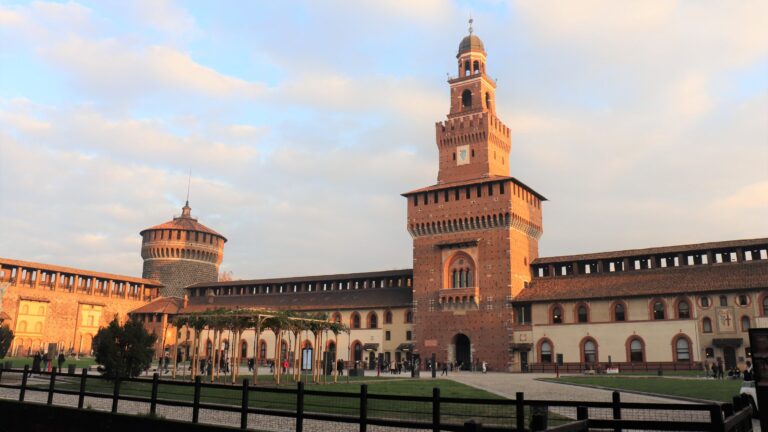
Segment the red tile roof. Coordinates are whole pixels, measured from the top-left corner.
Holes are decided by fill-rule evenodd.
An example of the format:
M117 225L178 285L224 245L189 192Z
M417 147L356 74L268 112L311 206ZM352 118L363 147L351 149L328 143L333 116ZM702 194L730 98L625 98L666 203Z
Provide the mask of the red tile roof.
M768 245L768 238L758 238L756 239L750 239L703 243L639 249L633 249L618 251L546 257L539 258L533 261L532 265L566 262L597 260L616 258L671 254L690 252L695 251L716 250L736 248L747 248L751 246L763 246Z
M359 279L373 279L391 277L400 277L413 278L413 269L402 269L400 270L392 270L369 272L339 274L277 278L244 280L200 283L192 285L185 288L224 287L266 285L283 284L309 282L338 281L345 281Z
M176 314L183 305L183 300L177 297L160 297L130 312L130 314L145 313L159 313Z
M341 309L355 309L399 307L409 307L412 303L412 288L401 288L375 288L351 290L325 291L270 294L206 296L191 297L187 307L182 309L180 313L205 311L210 309L225 308L248 308L277 310L327 311Z
M46 271L56 272L84 276L95 277L101 279L108 279L143 284L149 287L160 287L163 285L159 281L122 275L113 274L60 266L39 263L5 258L0 258L0 264L3 268L22 267L30 269L38 269Z
M402 196L408 196L419 193L442 190L458 187L469 186L479 184L502 182L512 182L525 189L534 195L542 201L548 200L543 196L514 177L506 176L490 176L484 178L469 180L449 182L441 183L403 193Z
M226 241L228 240L224 236L196 221L196 219L189 217L175 217L173 220L145 229L140 232L141 236L145 231L168 229L190 231L196 231L211 234L220 237Z
M687 294L699 292L712 292L748 289L768 289L768 260L746 262L689 266L584 275L536 278L513 300L517 302L536 302L606 298L621 298L670 294Z

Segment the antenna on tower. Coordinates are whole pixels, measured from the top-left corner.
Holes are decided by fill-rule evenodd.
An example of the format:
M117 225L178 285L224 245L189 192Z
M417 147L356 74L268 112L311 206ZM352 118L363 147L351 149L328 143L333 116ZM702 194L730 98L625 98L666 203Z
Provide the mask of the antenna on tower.
M188 206L189 204L189 198L191 182L191 168L189 171L188 181L188 185L186 199L186 204L184 205Z
M473 32L473 19L470 12L470 17L468 21L469 25L469 34L471 35Z

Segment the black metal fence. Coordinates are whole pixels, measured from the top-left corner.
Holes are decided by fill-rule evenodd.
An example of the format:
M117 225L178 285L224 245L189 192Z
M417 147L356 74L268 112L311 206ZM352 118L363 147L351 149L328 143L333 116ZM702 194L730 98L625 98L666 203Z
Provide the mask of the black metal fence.
M588 430L731 431L751 431L751 408L742 398L734 398L733 404L687 404L633 403L621 402L619 392L614 392L612 401L601 402L528 400L519 392L514 399L479 399L442 397L439 388L434 388L431 397L403 396L369 394L367 384L361 384L359 392L306 390L303 382L292 388L251 386L247 379L237 386L222 384L203 384L199 376L194 382L160 380L157 373L150 379L108 380L102 376L89 375L85 369L79 374L47 372L33 374L26 368L0 370L0 389L18 390L18 400L96 409L153 416L171 417L188 421L232 425L239 425L242 430L251 427L265 430L302 432L306 430L367 431L369 425L375 425L380 430L390 428L436 431L584 431ZM8 393L2 397L17 397Z

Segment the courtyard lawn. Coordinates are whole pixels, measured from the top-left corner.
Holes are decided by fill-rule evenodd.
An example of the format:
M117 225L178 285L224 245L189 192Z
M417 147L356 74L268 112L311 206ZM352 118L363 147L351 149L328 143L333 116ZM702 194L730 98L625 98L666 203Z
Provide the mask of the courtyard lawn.
M678 396L711 401L731 402L733 397L738 395L742 380L721 380L651 377L592 376L590 377L572 376L543 380L558 383L567 383L598 386L618 390L636 391L655 394L661 396Z
M369 417L422 421L429 422L432 417L432 393L434 387L439 387L442 398L504 399L485 391L450 380L382 377L350 377L350 383L346 383L346 376L337 384L309 384L304 388L308 391L323 391L320 395L305 394L305 411L358 417L359 413L359 400L360 386L363 382L368 385L368 403ZM470 418L482 418L486 422L511 427L514 421L514 406L479 404L464 404L444 402L441 407L443 422L459 424ZM254 407L291 411L296 409L296 395L288 391L296 388L295 382L277 387L271 384L272 376L261 376L259 387L253 387L249 396L249 406ZM237 385L230 388L203 388L201 392L201 402L237 406L241 403L242 387ZM161 384L158 389L158 397L162 399L192 401L194 387ZM120 395L149 397L151 390L151 379L144 382L125 382L121 384ZM113 382L94 378L87 381L87 391L102 394L106 397L111 397L113 390ZM57 389L78 390L79 380L71 377L60 377L56 385ZM374 395L397 396L419 396L431 398L424 401L413 401L394 399L377 399ZM42 389L47 389L47 383L43 381L32 385ZM277 388L277 392L269 390Z
M75 364L76 368L88 367L96 364L95 359L88 357L83 357L79 359L75 359L74 357L67 357L64 363L64 369L66 369L69 364ZM12 368L22 368L26 365L29 365L31 369L33 358L31 357L7 357L0 360L0 364L3 364L9 360L12 364ZM54 361L54 365L58 365L56 361Z

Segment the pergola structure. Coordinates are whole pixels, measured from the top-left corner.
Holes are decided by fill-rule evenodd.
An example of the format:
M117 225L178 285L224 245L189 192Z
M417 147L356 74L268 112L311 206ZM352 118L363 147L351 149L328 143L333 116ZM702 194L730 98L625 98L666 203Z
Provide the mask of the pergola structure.
M192 379L200 373L200 358L199 353L202 330L213 331L213 344L216 348L216 360L221 350L224 332L229 332L231 340L240 340L245 331L254 330L256 334L253 350L254 365L252 382L256 385L258 378L258 367L261 352L257 347L262 332L270 330L274 333L276 338L273 374L274 382L279 385L283 374L297 381L301 381L301 356L294 355L292 368L293 372L289 375L289 368L283 368L282 351L283 335L287 333L290 340L293 334L294 353L300 352L301 335L307 332L312 333L315 347L323 346L330 331L336 339L336 346L338 346L338 334L350 330L341 323L330 321L326 313L301 313L289 311L271 311L248 308L219 309L202 312L181 314L176 317L172 323L178 332L183 327L193 332L191 370ZM323 369L321 349L314 349L312 353L312 383L320 383ZM241 350L235 348L235 344L230 343L228 348L233 351L229 357L234 365L239 365L242 355ZM211 383L220 376L220 361L215 361L211 373ZM178 357L176 353L178 342L176 337L173 350L174 356L173 376L176 377ZM231 372L231 383L236 383L238 376L238 367L234 366ZM333 383L337 382L338 372L335 361L333 364Z

